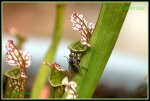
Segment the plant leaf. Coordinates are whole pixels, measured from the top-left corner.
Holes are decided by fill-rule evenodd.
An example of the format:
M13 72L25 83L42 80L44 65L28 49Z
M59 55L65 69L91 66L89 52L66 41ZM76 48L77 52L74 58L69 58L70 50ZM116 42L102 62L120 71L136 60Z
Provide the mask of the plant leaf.
M56 15L56 19L54 33L53 40L51 45L48 50L47 54L45 56L43 61L53 62L54 58L55 58L55 54L61 38L62 33L63 25L65 14L65 4L57 4ZM32 88L31 98L38 98L47 80L49 75L49 70L50 72L49 67L48 69L46 65L41 65L38 73L35 80L34 84Z
M87 50L87 51L83 57L82 58L80 63L80 67L83 67L87 69L87 71L86 71L81 68L82 77L79 73L74 75L72 80L76 82L77 82L78 86L77 87L77 93L79 96L79 98L88 98L92 97L92 95L97 85L105 67L110 56L114 46L116 42L120 31L127 13L128 11L128 9L123 9L125 8L129 8L130 4L131 3L103 3L102 6L101 11L98 18L97 23L91 38L90 41L91 46L92 44L92 48ZM65 97L65 93L64 96L62 97Z
M21 70L21 76L25 78L27 77L26 74L26 68L24 68L30 66L31 62L31 55L28 53L23 51L19 51L15 44L14 44L12 40L8 40L7 44L6 45L7 53L6 51L5 59L7 63L11 66L19 66Z

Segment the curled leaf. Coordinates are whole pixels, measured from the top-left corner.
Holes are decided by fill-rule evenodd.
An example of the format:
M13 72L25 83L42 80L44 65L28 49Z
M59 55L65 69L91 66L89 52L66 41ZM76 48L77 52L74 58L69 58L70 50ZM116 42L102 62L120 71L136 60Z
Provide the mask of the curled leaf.
M51 64L49 62L45 62L44 60L43 64L50 66L48 67L53 67L57 70L60 71L64 71L59 64L55 63Z
M92 46L89 44L89 41L90 39L95 26L91 23L88 23L85 19L82 14L74 13L73 13L71 17L72 26L73 30L75 30L79 31L81 35L81 39L80 40L82 44L87 46L90 47Z
M50 69L49 68L50 71L48 80L50 84L50 89L51 93L50 97L53 98L62 98L63 95L65 91L65 89L64 85L61 84L63 83L61 83L64 77L68 75L68 72L62 69L60 65L59 64L54 62L55 63L50 64L52 63L47 62L43 62L43 64L47 65Z
M11 66L20 66L20 65L15 56L10 54L9 53L8 51L5 56L6 62ZM25 67L29 67L31 64L31 54L25 51L20 50L19 53L20 51L21 55L25 62ZM17 53L17 52L16 51L16 53Z
M25 67L29 67L31 64L31 54L30 54L27 52L21 50L20 52L15 45L12 40L8 40L7 44L6 45L7 53L6 51L5 59L7 63L11 66L19 66L21 70L21 76L24 78L26 78L26 71Z

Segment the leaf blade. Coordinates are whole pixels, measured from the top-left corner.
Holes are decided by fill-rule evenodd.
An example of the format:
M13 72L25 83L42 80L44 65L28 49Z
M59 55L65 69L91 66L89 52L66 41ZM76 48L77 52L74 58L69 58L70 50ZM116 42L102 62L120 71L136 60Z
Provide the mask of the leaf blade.
M116 42L120 31L125 18L128 10L127 8L126 10L123 8L131 6L130 5L130 3L104 3L101 10L98 21L97 22L96 27L91 38L90 43L93 46L92 49L88 50L81 60L80 66L82 66L88 69L88 72L82 71L83 77L79 77L79 75L75 75L73 78L73 80L77 82L79 86L78 85L77 91L80 98L87 98L91 97L102 74L105 67L110 56L114 46Z

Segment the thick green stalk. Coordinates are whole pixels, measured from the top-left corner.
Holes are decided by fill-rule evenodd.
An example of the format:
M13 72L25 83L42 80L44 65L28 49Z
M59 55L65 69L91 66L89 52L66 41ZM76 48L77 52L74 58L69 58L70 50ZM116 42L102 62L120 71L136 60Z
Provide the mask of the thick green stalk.
M72 80L76 82L78 84L77 88L77 92L79 96L79 98L88 98L92 97L94 91L97 85L105 67L109 58L111 54L118 37L120 31L129 8L130 4L131 3L103 3L95 29L91 38L90 43L92 46L90 50L89 48L81 60L80 65L80 67L83 67L87 69L87 71L81 68L81 72L79 72L83 75L77 74L74 75ZM65 97L66 94L65 93L63 97Z
M63 24L64 22L65 5L63 4L58 4L56 8L56 19L54 33L52 42L51 46L48 51L43 61L50 62L50 63L53 62L56 51L62 35ZM50 72L48 67L45 65L41 65L40 69L39 70L38 74L35 80L32 90L31 98L38 98L40 94L43 87L44 87L45 83L48 79L49 72Z

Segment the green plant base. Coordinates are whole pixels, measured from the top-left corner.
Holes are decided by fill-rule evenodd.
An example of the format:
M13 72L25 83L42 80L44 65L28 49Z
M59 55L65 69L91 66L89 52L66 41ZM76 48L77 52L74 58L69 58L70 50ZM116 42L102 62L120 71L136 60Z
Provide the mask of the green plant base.
M5 90L4 88L5 92L4 96L5 95L4 97L7 98L24 98L25 89L26 79L21 77L20 74L21 74L20 69L19 67L13 67L13 68L5 72L4 75L6 77L6 81Z
M50 90L50 97L53 98L62 98L63 95L65 91L65 87L66 86L62 85L62 81L66 75L67 77L68 75L67 71L60 71L54 67L53 66L49 68L51 68L50 76L49 76Z

